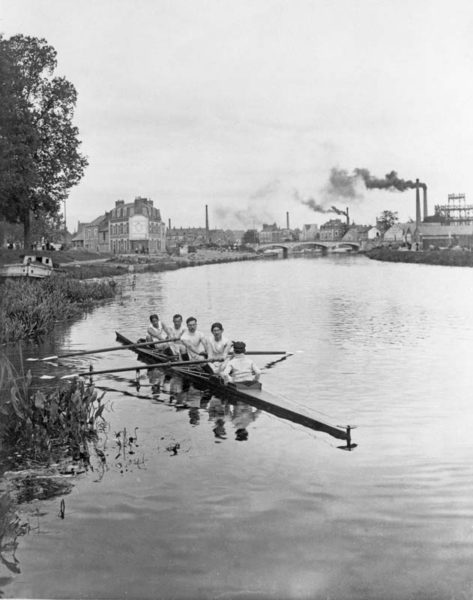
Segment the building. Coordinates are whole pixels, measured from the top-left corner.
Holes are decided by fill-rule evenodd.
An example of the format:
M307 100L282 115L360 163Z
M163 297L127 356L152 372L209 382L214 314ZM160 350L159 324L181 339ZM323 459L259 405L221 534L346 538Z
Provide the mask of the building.
M400 245L405 244L410 245L412 244L415 226L415 223L395 223L384 233L383 240L383 245L395 244Z
M84 237L84 231L86 223L81 223L79 220L78 225L77 232L73 234L71 241L71 244L72 248L79 249L83 249L85 240Z
M314 241L319 239L320 235L319 228L317 224L304 224L301 232L299 237L300 241Z
M347 224L343 222L339 219L332 219L320 226L320 241L340 241L346 233L347 229Z
M84 240L83 248L90 251L97 252L103 251L108 252L108 247L103 244L99 234L99 230L102 231L104 226L108 229L109 219L107 213L98 217L89 223L85 223L83 228Z
M360 225L351 225L348 229L342 239L342 241L351 242L361 244L368 241L368 233L372 226Z
M275 223L273 224L263 224L262 229L259 233L259 244L270 243L279 243L287 241L293 241L293 235L291 231L287 228L280 229Z
M166 233L166 227L162 221L159 209L155 208L152 200L138 196L132 203L127 203L123 200L117 200L114 207L109 214L109 251L113 253L145 253L154 254L165 251L166 247L165 241Z
M424 216L424 221L418 224L414 234L415 238L423 249L436 248L447 248L458 246L469 248L473 248L473 205L467 204L465 194L456 194L448 194L447 204L435 205L434 210L434 214L429 216Z

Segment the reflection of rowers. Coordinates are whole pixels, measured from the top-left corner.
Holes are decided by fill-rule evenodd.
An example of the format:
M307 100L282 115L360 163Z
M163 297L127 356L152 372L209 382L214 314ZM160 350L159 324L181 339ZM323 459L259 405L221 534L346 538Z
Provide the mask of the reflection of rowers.
M233 408L232 421L235 428L235 439L238 441L244 441L248 439L248 426L253 422L254 422L261 412L259 409L254 409L249 405L244 402L238 401Z
M241 383L245 383L258 382L261 374L261 370L256 365L245 353L246 349L246 343L239 341L233 343L234 356L228 361L223 370L223 377L226 382Z

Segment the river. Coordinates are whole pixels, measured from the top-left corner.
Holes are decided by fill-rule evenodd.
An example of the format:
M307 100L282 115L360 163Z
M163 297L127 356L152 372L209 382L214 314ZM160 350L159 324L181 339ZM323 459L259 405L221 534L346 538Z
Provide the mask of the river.
M245 340L248 349L288 350L295 354L262 374L263 385L286 402L334 425L353 425L353 451L340 450L341 441L246 406L222 411L200 408L199 395L188 392L189 408L177 411L164 384L160 395L154 395L143 370L140 390L133 385L134 373L96 377L97 385L114 389L106 392L108 433L103 448L107 460L79 477L65 499L65 519L58 518L60 498L21 506L38 526L20 540L16 556L20 571L1 588L5 597L54 598L184 598L437 599L473 598L473 367L473 269L384 263L353 254L321 257L234 263L137 276L134 290L125 276L125 294L69 326L61 325L40 349L25 343L25 354L48 354L114 345L116 329L136 340L143 335L149 314L156 312L168 320L177 312L197 316L199 329L208 332L213 321L222 321L228 338ZM93 357L94 369L135 364L134 355L125 350ZM89 367L90 357L63 359L60 372ZM125 428L134 441L125 450L116 443ZM243 441L234 434L243 420L249 435ZM32 373L55 372L53 366L35 364ZM258 364L263 367L272 357L257 357Z

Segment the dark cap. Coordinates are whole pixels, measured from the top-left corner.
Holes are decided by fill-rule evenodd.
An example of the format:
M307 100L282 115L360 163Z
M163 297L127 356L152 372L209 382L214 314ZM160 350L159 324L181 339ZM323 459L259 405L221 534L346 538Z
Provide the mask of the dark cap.
M246 348L246 344L244 342L240 341L237 341L233 342L233 348L234 352L239 353L245 352Z

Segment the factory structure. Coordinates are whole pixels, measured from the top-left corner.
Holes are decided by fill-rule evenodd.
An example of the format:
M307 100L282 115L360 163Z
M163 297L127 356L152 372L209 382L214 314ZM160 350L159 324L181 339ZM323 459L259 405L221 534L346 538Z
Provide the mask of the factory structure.
M435 205L433 214L428 215L427 186L416 181L416 219L413 240L422 249L445 248L457 246L469 248L473 247L473 205L467 204L465 194L461 193L448 194L447 203ZM423 188L423 216L421 213L420 188Z

